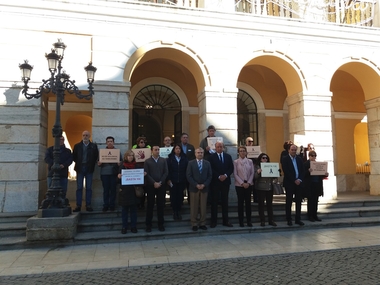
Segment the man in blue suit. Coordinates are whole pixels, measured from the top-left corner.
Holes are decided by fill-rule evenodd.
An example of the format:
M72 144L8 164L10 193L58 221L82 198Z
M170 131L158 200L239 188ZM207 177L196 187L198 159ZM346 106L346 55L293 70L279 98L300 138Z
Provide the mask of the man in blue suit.
M191 199L190 209L192 229L194 231L198 231L198 222L199 224L199 228L203 230L207 230L205 223L206 219L207 199L209 188L212 178L212 172L211 167L209 162L203 159L204 154L204 150L200 147L195 150L196 159L191 160L188 164L186 173L187 179L189 183L189 191ZM200 209L200 217L199 222L197 218Z
M233 161L231 156L225 152L223 152L224 146L223 142L217 142L215 145L215 150L216 152L210 155L209 160L212 170L211 200L211 228L216 227L217 223L218 201L220 196L221 200L222 212L223 225L229 227L233 226L228 219L228 199L229 189L231 182L231 176L233 172L234 168Z
M302 189L302 185L304 177L304 170L302 158L296 155L297 147L296 145L291 145L289 149L289 155L283 156L282 161L282 168L284 173L284 177L283 184L285 188L286 192L286 215L287 223L290 227L292 225L291 212L291 208L294 195L296 207L295 223L303 226L304 224L301 220L301 211Z

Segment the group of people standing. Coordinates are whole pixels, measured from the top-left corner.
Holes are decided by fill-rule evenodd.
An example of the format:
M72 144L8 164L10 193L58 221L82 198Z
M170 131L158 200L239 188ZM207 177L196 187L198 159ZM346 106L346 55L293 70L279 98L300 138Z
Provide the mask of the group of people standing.
M240 227L252 226L252 219L251 196L258 205L260 225L265 227L265 207L267 211L269 225L276 226L273 214L273 178L262 176L261 164L270 162L269 156L265 153L261 153L258 158L254 159L247 158L247 146L253 146L253 138L247 137L245 146L238 146L238 158L234 160L225 150L223 142L217 141L212 149L207 139L215 136L216 130L214 126L210 125L207 130L209 135L201 141L198 149L188 143L188 133L181 134L181 143L172 145L172 150L167 158L160 157L160 146L148 146L145 137L139 137L132 149L145 148L151 148L151 156L141 163L136 162L134 151L128 150L120 159L119 163L102 163L98 161L99 151L96 144L90 142L90 134L87 130L82 133L83 140L74 146L73 153L64 146L64 138L61 136L60 169L62 192L66 197L68 166L74 161L77 174L76 207L73 212L80 212L82 206L83 180L86 179L86 211L94 211L91 205L92 193L92 177L96 165L100 166L100 172L103 189L103 212L116 210L117 185L120 183L122 169L144 169L144 189L145 193L142 198L136 197L134 185L120 185L118 200L119 204L122 208L122 234L127 234L129 217L131 233L137 233L137 209L143 207L146 199L146 216L145 220L146 232L152 232L153 208L157 204L157 219L159 231L165 231L164 222L165 193L169 189L171 206L173 211L173 219L178 221L182 220L181 212L184 199L185 188L187 189L190 208L192 231L207 230L206 221L207 204L211 205L211 219L210 228L216 228L218 218L218 205L221 204L222 220L222 226L233 227L229 220L228 213L228 200L231 181L231 176L234 175L235 188L238 200L238 218ZM324 176L311 176L310 161L315 161L316 155L314 148L309 145L307 151L309 159L304 162L302 157L296 154L298 147L289 141L284 144L284 151L281 155L281 162L284 175L283 185L286 191L286 217L288 226L292 226L291 207L293 200L296 204L295 223L301 225L305 224L301 221L301 200L306 196L308 200L308 215L310 221L320 221L317 215L318 197L323 194L323 179L328 173ZM45 160L49 167L48 187L51 182L53 159L53 150L51 146L46 152ZM106 149L114 149L114 138L110 136L106 138ZM165 137L164 142L165 148L171 146L171 137Z

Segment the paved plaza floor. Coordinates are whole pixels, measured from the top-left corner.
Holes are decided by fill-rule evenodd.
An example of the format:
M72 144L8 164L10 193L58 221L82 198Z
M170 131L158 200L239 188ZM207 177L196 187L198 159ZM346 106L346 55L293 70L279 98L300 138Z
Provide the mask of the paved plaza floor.
M0 252L0 284L209 284L365 284L380 284L380 226L358 227L315 229L299 231L284 231L264 233L236 234L133 242L22 249L18 249Z

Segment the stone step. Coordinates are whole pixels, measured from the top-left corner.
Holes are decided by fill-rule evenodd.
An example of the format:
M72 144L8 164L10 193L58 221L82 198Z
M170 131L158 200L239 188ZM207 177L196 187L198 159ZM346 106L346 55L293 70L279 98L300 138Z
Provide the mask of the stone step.
M111 214L105 214L105 216L95 216L87 215L86 219L80 218L80 221L78 225L78 232L108 231L113 230L121 230L121 212L116 211ZM325 208L318 212L321 219L331 219L357 217L365 217L380 216L380 207L353 207L349 208L341 208L329 209ZM165 215L165 225L172 227L180 227L184 225L190 225L190 215L187 211L182 214L182 221L174 221L171 215ZM276 222L281 221L285 221L284 209L274 209L274 219ZM145 212L138 212L138 220L137 227L143 229L145 228ZM229 212L229 219L232 224L238 225L238 216L237 212ZM257 210L252 212L252 223L255 223L259 224L260 219ZM306 220L308 219L305 209L302 213L301 219ZM206 224L210 224L210 216L208 213ZM154 218L153 220L154 224L156 221Z
M1 237L5 237L21 235L25 235L26 227L26 219L25 221L19 222L14 222L0 223L0 235Z
M144 229L138 229L138 233L134 234L129 231L126 235L121 234L120 230L104 231L77 233L73 243L79 244L83 244L121 242L129 242L145 240L164 239L183 237L215 235L245 233L258 233L272 231L297 230L328 227L344 227L380 225L380 217L353 217L349 218L326 219L321 222L315 222L305 221L305 226L300 227L299 225L287 226L286 221L277 222L278 227L274 227L267 225L262 227L258 224L254 224L253 227L244 227L242 228L236 225L231 228L220 225L212 229L208 227L208 230L200 230L193 232L190 225L177 227L166 226L165 232L160 232L157 228L153 228L151 233L146 233Z
M6 213L0 213L0 224L7 223L12 223L23 222L25 223L27 219L31 217L36 215L37 213L36 211L33 211L29 212L24 212Z

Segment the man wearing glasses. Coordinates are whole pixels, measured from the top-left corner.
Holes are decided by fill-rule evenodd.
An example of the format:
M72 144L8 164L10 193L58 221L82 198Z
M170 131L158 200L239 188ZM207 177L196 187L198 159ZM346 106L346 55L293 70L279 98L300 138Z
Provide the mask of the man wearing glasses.
M84 178L86 181L86 210L92 213L93 209L91 205L92 195L92 182L94 169L98 159L98 146L90 141L91 134L87 131L82 132L82 141L78 143L74 146L73 153L73 160L75 163L75 167L74 169L77 173L77 179L76 202L76 207L72 212L80 212L81 210L83 191L83 186Z
M105 212L109 210L111 211L115 211L116 192L117 182L117 177L122 158L120 153L120 158L118 163L103 163L99 161L98 165L100 168L100 173L103 189L103 207L102 211ZM114 137L108 136L106 139L106 149L115 149L114 144Z

